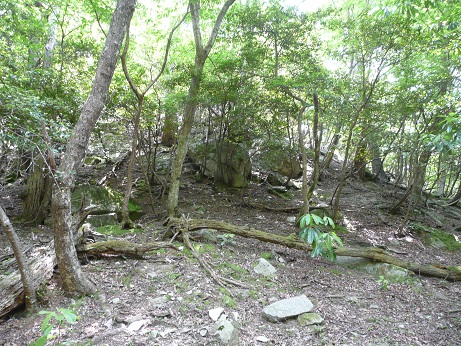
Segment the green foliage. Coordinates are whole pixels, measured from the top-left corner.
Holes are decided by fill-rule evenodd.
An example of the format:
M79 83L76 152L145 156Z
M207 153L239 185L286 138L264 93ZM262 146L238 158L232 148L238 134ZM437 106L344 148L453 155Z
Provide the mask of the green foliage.
M302 216L300 220L300 227L301 229L299 234L300 238L313 247L311 255L312 257L321 256L329 259L333 261L337 258L334 249L335 246L343 246L341 239L332 231L329 229L335 229L335 224L331 218L327 216L321 217L311 213Z
M378 283L380 283L380 288L381 290L385 290L389 289L390 281L383 276L379 276Z
M235 245L236 243L234 234L229 234L225 233L227 234L220 234L216 236L221 242L220 244L223 246L226 245Z
M144 230L138 228L134 229L123 229L121 225L104 225L106 226L99 227L95 229L98 232L104 234L118 237L121 236L128 234L133 234L142 232Z
M69 309L61 308L57 308L57 312L49 311L40 311L39 314L42 315L46 315L41 325L41 330L42 336L32 343L31 342L31 346L41 346L46 345L49 339L51 339L50 333L57 323L58 331L57 335L54 345L60 345L60 332L67 322L68 325L73 325L79 317L75 313L75 312ZM57 321L54 324L53 320Z

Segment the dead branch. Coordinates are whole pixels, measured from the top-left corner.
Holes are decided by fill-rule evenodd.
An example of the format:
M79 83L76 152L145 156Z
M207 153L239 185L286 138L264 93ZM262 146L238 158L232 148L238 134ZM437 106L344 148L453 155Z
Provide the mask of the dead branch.
M266 242L282 245L287 247L304 251L311 251L312 247L301 241L294 233L287 236L282 236L269 233L249 227L243 227L224 222L202 219L194 219L188 220L176 218L170 218L168 225L171 228L175 228L179 225L186 227L190 231L194 231L202 229L212 229L241 236L247 238L251 238ZM461 281L461 266L448 266L436 264L422 264L406 261L393 256L383 249L372 247L358 247L354 248L343 247L335 249L337 256L343 256L360 257L391 264L407 269L418 275L437 277L449 280L457 281Z

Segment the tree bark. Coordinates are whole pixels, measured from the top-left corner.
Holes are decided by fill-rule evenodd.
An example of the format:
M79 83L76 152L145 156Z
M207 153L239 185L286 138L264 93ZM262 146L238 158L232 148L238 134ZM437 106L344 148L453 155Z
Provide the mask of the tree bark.
M177 215L178 211L177 209L179 196L180 178L184 161L186 156L189 136L193 125L195 113L198 102L198 97L203 69L206 60L214 44L220 27L226 13L235 0L227 0L223 6L217 18L206 46L203 47L200 24L200 1L191 0L189 3L191 13L196 52L194 68L189 88L188 96L185 107L182 129L178 137L178 142L172 168L170 187L168 198L168 214L171 216Z
M20 217L22 221L36 225L42 225L47 215L47 210L51 200L51 192L52 182L50 176L46 173L50 171L46 167L44 158L40 155L38 155L36 160L31 164L30 171L28 172L26 197L23 202L22 212Z
M111 21L104 48L101 54L91 92L83 107L81 115L67 144L66 151L61 163L56 173L57 184L53 187L52 200L52 215L56 253L63 289L68 292L87 294L95 292L95 287L83 274L77 258L73 237L73 225L71 211L71 193L75 183L76 172L84 156L91 132L99 117L104 105L123 41L126 28L132 17L137 0L119 0Z
M26 306L26 311L33 311L36 300L35 286L34 286L30 276L31 271L29 266L24 256L24 251L21 244L20 240L15 231L9 219L1 206L0 207L0 228L3 228L9 240L13 250L19 270L23 287L24 293L24 298Z

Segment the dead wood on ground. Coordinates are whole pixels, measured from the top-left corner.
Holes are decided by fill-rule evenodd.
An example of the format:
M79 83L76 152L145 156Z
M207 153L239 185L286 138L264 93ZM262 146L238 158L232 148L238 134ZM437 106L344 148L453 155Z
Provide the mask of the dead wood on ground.
M145 253L165 248L171 248L180 251L177 247L169 243L165 242L144 243L142 244L121 240L110 240L93 243L89 243L76 246L79 253L91 256L110 255L120 255L138 258L142 258Z
M0 318L24 304L24 291L19 271L15 259L12 257L0 259ZM76 245L78 253L94 256L111 255L119 255L140 258L148 252L158 250L164 248L170 248L180 250L175 246L165 242L139 244L127 241L119 240L111 240L94 243ZM57 264L53 240L46 245L32 248L27 257L30 259L31 277L33 287L38 287L52 277L54 268Z
M311 251L312 247L301 241L294 233L287 236L283 236L269 233L246 226L239 226L224 222L204 219L194 219L188 220L176 218L170 218L168 224L169 228L186 229L189 231L196 231L202 229L213 229L229 233L247 238L257 239L261 241L285 246L291 248L306 251ZM418 275L436 277L456 281L461 281L461 266L448 266L436 264L421 264L403 260L393 256L381 248L369 247L357 247L353 248L345 247L335 249L335 253L339 256L361 257L398 266L409 270Z
M0 262L0 318L7 314L18 307L24 304L24 290L17 264L15 258L6 258ZM29 267L31 271L31 283L33 287L38 287L52 276L54 267L56 266L56 257L54 251L54 243L53 241L43 246L35 247L26 255L29 260Z

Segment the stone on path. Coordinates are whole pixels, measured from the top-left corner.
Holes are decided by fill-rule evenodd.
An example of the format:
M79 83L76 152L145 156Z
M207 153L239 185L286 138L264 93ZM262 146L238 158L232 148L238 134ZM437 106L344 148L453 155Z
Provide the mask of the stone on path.
M131 323L127 328L128 332L134 332L138 331L143 327L150 323L150 321L149 319L145 319L143 320L139 320Z
M214 309L210 310L209 311L209 315L212 320L216 322L219 318L220 317L224 310L224 308L220 307Z
M217 336L219 342L223 345L239 345L238 330L231 321L229 321L225 315L222 315L216 323L213 329L213 334Z
M276 268L273 267L268 261L263 258L260 258L259 261L258 265L254 268L254 271L258 274L268 277L274 276L274 275L276 272Z
M265 307L262 312L263 316L267 318L269 321L274 322L282 321L311 311L313 309L313 305L311 301L304 295L294 297L278 301Z
M270 341L270 339L264 336L258 336L256 339L257 342L266 343Z

